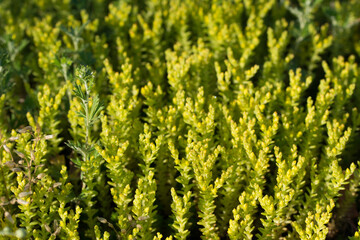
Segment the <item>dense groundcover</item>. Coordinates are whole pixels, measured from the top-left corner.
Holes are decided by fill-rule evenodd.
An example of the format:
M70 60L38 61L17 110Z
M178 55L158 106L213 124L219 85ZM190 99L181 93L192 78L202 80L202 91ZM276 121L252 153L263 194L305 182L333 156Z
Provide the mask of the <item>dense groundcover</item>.
M360 0L169 0L0 0L0 239L285 239L359 239L360 131L360 66Z

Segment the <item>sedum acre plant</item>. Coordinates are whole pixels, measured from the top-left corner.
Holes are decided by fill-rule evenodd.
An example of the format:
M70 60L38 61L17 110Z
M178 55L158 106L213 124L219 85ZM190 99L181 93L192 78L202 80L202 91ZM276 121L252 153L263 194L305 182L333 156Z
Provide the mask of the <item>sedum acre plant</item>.
M359 135L360 119L360 2L356 0L270 0L203 0L89 1L1 0L0 5L0 239L144 239L148 240L173 239L360 239L360 196Z

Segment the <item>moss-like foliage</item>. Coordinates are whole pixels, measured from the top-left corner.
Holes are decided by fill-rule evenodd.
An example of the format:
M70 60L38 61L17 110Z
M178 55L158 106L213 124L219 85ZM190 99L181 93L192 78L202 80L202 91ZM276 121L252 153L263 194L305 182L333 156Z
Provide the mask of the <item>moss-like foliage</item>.
M0 5L0 239L11 239L298 239L359 239L360 173L359 163L360 85L360 0L182 0L105 0L81 1L59 0L1 0Z

